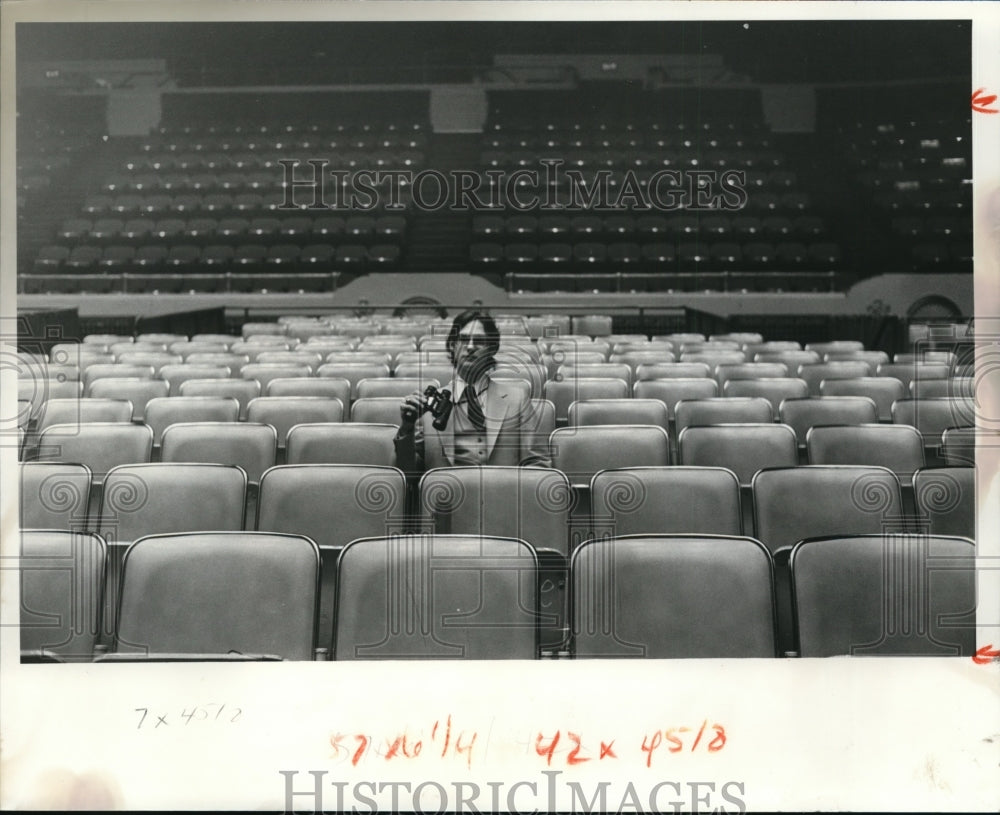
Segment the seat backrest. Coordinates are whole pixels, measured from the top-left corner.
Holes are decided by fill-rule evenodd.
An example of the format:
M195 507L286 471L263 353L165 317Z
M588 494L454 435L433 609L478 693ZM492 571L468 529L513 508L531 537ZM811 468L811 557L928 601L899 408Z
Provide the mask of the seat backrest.
M398 535L354 541L345 548L339 559L333 654L335 660L378 659L533 659L539 657L537 557L531 546L520 540L477 535Z
M733 471L716 467L671 466L667 467L630 467L600 471L591 480L592 523L595 537L646 534L739 535L743 534L739 483Z
M914 473L912 481L917 511L929 524L928 529L931 534L944 535L958 535L972 539L976 538L976 470L972 465L959 467L925 468Z
M351 406L350 421L365 423L399 424L401 420L400 409L403 398L394 396L383 396L381 397L361 397L355 400Z
M89 389L93 382L101 378L153 378L153 368L149 366L129 365L114 363L96 363L89 366L82 372L85 395L89 395Z
M115 642L115 652L158 654L220 655L230 654L265 655L294 660L312 660L315 646L320 558L317 545L306 537L249 532L206 532L143 537L131 545L124 555Z
M741 487L749 487L755 473L763 468L792 467L799 462L794 431L785 424L766 423L762 424L731 424L702 427L688 427L681 430L678 439L678 454L681 465L723 467L732 471L737 477Z
M790 561L794 611L800 656L807 657L879 655L912 656L916 655L969 656L975 652L975 545L963 538L928 535L877 535L822 538L803 541L793 549Z
M945 430L954 427L975 427L976 407L972 399L942 397L938 398L905 399L899 400L892 406L893 423L914 426L923 436L926 444L938 444Z
M234 371L228 366L184 363L180 364L163 366L157 375L159 379L167 382L169 386L169 393L175 395L180 393L180 387L185 381L193 379L228 379Z
M675 405L675 423L678 434L685 428L691 426L708 426L720 424L743 423L768 423L773 421L773 411L770 402L763 398L744 398L726 397L691 400L682 400Z
M940 452L945 464L949 466L963 466L975 464L975 455L976 433L975 428L951 428L944 431L942 435L942 441Z
M395 466L396 462L394 439L398 429L396 424L348 423L319 423L298 425L289 432L286 443L286 460L288 464L359 464L383 466Z
M711 368L704 362L675 363L640 363L635 368L635 378L636 382L645 380L707 378L711 377Z
M558 428L550 436L549 443L554 467L567 474L574 486L588 486L593 475L603 469L634 466L665 466L669 464L669 436L662 427L649 425L603 425L599 426Z
M771 362L748 362L733 365L727 364L719 365L715 372L715 378L719 382L720 390L724 391L726 383L733 380L757 380L782 377L788 377L788 366L783 363Z
M759 471L752 481L752 491L756 536L772 551L791 546L804 538L840 534L845 535L881 532L886 524L899 521L903 513L899 479L885 467L831 466L801 466Z
M867 424L851 426L822 426L810 428L806 437L807 457L810 464L873 466L887 467L899 476L908 476L925 465L923 441L920 433L913 427L906 425Z
M101 423L89 424L80 423L76 424L50 426L39 435L38 460L77 463L87 466L93 475L95 485L103 482L105 474L120 464L146 463L150 461L152 449L153 432L148 426L128 423Z
M635 399L657 399L663 402L670 418L675 418L675 408L678 402L685 400L698 400L711 399L718 396L718 385L715 379L706 377L680 378L641 380L635 383L633 390Z
M594 362L596 363L574 362L573 364L563 363L557 369L557 375L565 379L581 378L588 379L621 379L631 386L632 374L632 368L628 364L622 363Z
M891 377L858 377L856 378L826 380L821 383L820 396L861 396L870 398L875 402L878 420L884 422L892 421L892 406L895 401L904 398L906 392L903 383Z
M20 486L20 507L19 524L22 529L80 530L89 528L87 515L92 476L89 468L82 464L45 462L27 462L19 464Z
M288 432L294 426L300 424L327 423L335 423L344 421L344 407L339 399L320 396L279 396L275 397L258 397L249 403L247 411L247 421L268 424L276 428L278 449L284 449Z
M820 387L822 382L834 379L843 379L863 377L868 377L869 369L867 362L847 360L823 363L803 364L798 367L797 376L807 382L811 395L817 396L821 395Z
M145 423L152 428L154 435L154 446L160 446L164 430L172 424L199 422L236 422L239 418L239 403L236 398L225 396L174 396L156 398L147 403Z
M106 378L97 380L91 385L90 391L93 398L116 400L126 400L132 404L132 413L130 420L142 423L144 419L146 405L152 398L168 396L169 384L161 380L133 378Z
M43 404L37 419L37 429L39 433L50 425L84 423L126 423L132 420L132 403L126 400L91 398L63 398L49 399Z
M781 404L779 413L781 421L790 426L795 432L799 445L805 447L807 432L814 426L835 425L854 425L877 423L877 409L873 400L863 396L826 396L788 399Z
M403 515L406 483L402 472L393 467L346 464L303 464L278 466L268 470L261 480L256 522L257 531L289 533L308 536L321 547L342 548L354 539L383 535L396 526Z
M149 535L201 531L237 531L243 529L247 474L237 466L200 463L151 463L118 466L106 476L99 517L96 527L106 541L121 544Z
M206 397L231 398L237 401L239 408L239 421L245 421L247 408L250 401L260 395L260 383L252 379L191 379L182 382L179 387L179 397Z
M422 392L427 386L442 387L437 379L423 379L412 377L391 377L360 380L357 384L357 398L398 397L398 401L415 392Z
M316 370L316 376L322 378L331 377L348 380L351 384L351 399L355 398L357 394L356 390L358 382L364 379L388 378L390 374L389 365L375 362L326 362ZM406 373L400 373L401 376L410 376ZM425 368L431 366L421 366Z
M776 649L772 562L769 553L756 539L740 537L669 535L638 535L587 541L577 548L571 562L572 631L575 657L715 658L774 657Z
M225 464L239 466L245 471L250 484L258 483L263 472L275 463L277 439L275 429L268 424L202 422L173 424L164 431L161 446L161 461L166 462L207 463Z
M952 366L947 363L892 363L882 364L877 367L877 376L882 377L886 376L896 378L902 382L907 393L911 390L911 383L915 380L945 379L952 375Z
M588 426L614 424L656 425L668 430L669 426L668 412L664 403L658 399L624 398L626 399L589 399L575 402L570 405L568 412L568 426Z
M351 404L351 383L347 379L332 377L320 377L303 378L295 377L293 378L276 378L269 381L265 392L260 395L273 396L322 396L339 399L346 409Z
M950 398L975 399L976 384L973 377L953 377L948 379L918 379L911 381L910 390L913 398L920 399L952 397Z
M578 377L555 381L547 381L543 387L543 397L552 402L555 408L557 424L567 421L569 407L573 402L585 399L604 398L620 399L628 396L629 386L625 380L617 379L595 379Z
M549 468L486 466L482 467L453 467L433 469L423 474L419 486L421 516L435 533L478 534L522 539L537 549L552 549L568 557L569 515L574 499L568 478L561 472Z
M786 400L803 398L808 396L808 385L802 380L797 378L783 377L756 379L731 379L726 382L723 389L723 395L728 398L765 398L771 404L774 420L779 420L781 403Z
M106 559L106 545L98 535L81 531L23 530L20 534L20 647L23 658L33 658L49 651L63 661L88 661L92 659L97 636L101 628L101 612L105 587Z

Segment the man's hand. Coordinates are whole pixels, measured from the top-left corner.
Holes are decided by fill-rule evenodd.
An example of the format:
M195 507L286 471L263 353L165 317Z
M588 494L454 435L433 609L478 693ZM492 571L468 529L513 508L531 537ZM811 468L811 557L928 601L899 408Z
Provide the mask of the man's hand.
M422 393L418 391L406 397L400 407L401 422L399 430L401 435L409 435L413 433L416 421L424 411L426 406L426 401Z

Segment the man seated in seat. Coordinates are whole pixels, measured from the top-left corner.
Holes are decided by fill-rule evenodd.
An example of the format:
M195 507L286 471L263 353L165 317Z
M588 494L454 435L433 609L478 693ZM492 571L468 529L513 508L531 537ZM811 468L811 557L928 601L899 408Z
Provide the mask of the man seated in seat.
M445 387L450 393L453 406L446 423L438 419L440 430L435 428L435 415L428 410L429 398L420 392L407 396L401 406L401 424L395 440L398 466L406 472L417 473L439 467L468 465L551 466L546 439L536 438L535 427L537 420L528 392L517 384L493 378L500 341L498 328L491 316L476 311L465 311L455 318L445 344L454 367L453 380Z

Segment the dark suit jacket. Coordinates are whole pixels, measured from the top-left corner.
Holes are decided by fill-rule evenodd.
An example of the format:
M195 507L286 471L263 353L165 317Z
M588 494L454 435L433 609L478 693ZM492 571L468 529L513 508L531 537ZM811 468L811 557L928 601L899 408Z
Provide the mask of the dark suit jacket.
M487 464L513 466L526 465L551 466L548 450L548 440L537 438L534 428L537 423L528 392L516 383L491 379L482 400L486 426ZM398 466L406 472L417 473L440 467L455 466L454 414L443 432L432 428L433 416L427 412L418 419L412 436L397 436L395 442ZM454 411L467 409L464 403L454 407Z

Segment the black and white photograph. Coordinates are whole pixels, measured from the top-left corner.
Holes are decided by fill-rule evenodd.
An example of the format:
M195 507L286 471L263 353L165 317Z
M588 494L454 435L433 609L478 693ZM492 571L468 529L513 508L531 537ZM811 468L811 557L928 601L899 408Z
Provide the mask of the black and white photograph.
M9 809L499 812L994 811L1000 791L1000 115L1000 16L990 4L564 2L29 2L4 3L0 33L2 625L0 629L0 806Z

